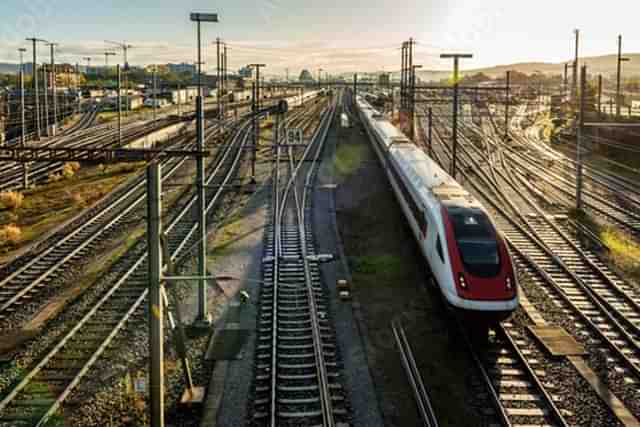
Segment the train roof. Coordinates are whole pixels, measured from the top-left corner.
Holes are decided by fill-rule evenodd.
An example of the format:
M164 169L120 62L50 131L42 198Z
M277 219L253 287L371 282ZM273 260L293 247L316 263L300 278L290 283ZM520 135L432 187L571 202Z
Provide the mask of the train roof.
M420 148L407 138L400 130L387 120L372 107L364 99L360 98L361 107L369 118L379 134L388 142L388 150L405 177L410 183L413 188L425 202L441 204L450 207L457 206L471 208L481 208L481 204L442 168Z

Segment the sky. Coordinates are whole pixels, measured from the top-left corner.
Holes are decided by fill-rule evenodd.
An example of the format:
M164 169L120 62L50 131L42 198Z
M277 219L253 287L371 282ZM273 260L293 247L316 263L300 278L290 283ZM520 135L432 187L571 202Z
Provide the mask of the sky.
M104 50L112 49L103 40L125 41L135 47L129 52L129 61L134 64L145 64L196 61L195 24L189 21L189 13L195 11L219 13L220 23L203 24L203 38L205 69L215 67L215 38L219 37L227 43L230 68L237 69L248 63L267 63L266 74L283 74L288 67L292 76L297 76L303 67L316 72L319 67L330 73L361 71L393 71L400 68L400 44L412 36L417 42L414 62L426 69L450 69L451 63L438 57L440 53L454 51L473 54L475 58L461 61L461 69L468 69L520 62L563 62L573 56L574 28L581 30L581 56L616 53L618 33L624 35L623 52L640 52L640 2L633 0L609 0L605 3L580 0L383 0L354 1L350 0L213 0L1 0L0 29L0 62L18 62L18 47L31 47L24 39L33 36L59 43L58 54L61 61L85 64L84 57L92 57L92 64L104 64ZM37 49L41 58L48 57L48 47L42 46ZM120 56L110 57L111 64L121 61Z

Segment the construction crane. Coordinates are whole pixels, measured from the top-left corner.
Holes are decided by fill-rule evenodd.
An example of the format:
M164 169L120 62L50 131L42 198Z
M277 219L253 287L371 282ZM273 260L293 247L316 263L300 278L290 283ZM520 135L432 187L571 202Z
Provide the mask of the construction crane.
M124 42L122 43L113 41L105 40L105 43L115 46L123 50L123 67L125 83L125 112L130 111L128 84L127 70L129 70L128 59L128 50L134 47L133 46Z

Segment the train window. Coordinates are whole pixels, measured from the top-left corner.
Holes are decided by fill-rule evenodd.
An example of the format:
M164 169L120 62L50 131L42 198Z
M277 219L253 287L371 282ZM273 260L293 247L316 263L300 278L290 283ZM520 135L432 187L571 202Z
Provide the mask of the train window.
M421 208L416 202L413 196L407 188L404 183L404 181L397 172L395 168L391 164L390 169L395 179L405 200L408 205L412 215L417 224L420 231L426 236L427 230L427 224L426 220L425 213Z
M447 211L453 226L455 238L465 268L472 274L482 277L493 277L499 273L500 269L500 258L496 230L485 213L478 209L474 209L454 207L449 207Z
M439 234L437 235L436 246L436 250L442 262L444 263L444 257L443 250Z

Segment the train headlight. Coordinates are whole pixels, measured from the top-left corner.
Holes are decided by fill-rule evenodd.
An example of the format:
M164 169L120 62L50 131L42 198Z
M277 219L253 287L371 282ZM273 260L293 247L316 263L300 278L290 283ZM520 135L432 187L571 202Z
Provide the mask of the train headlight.
M463 273L459 273L459 284L462 289L467 290L468 288L468 286L465 280Z
M510 276L507 276L506 281L506 290L509 291L513 290L513 282Z

